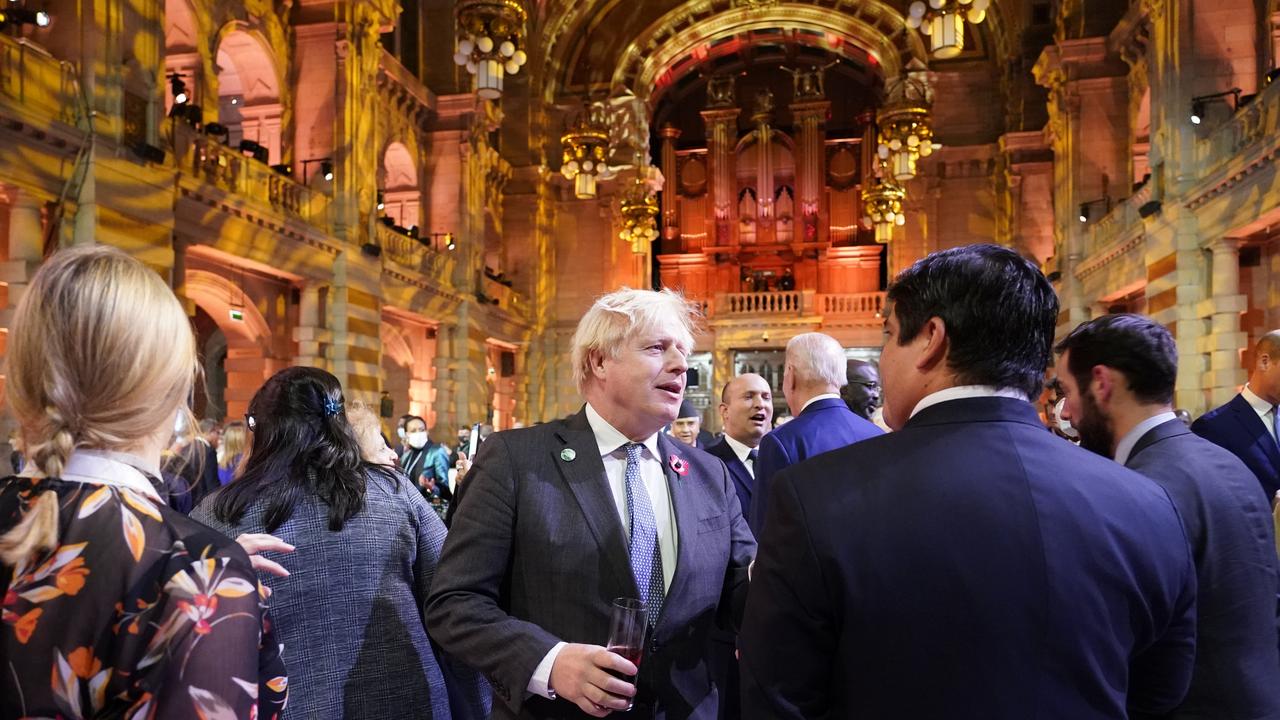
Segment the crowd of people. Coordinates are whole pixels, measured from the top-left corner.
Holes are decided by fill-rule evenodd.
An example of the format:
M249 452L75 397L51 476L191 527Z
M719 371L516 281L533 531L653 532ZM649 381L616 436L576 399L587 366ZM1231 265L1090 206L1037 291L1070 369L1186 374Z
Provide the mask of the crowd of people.
M6 390L22 429L15 475L0 482L0 717L283 718L719 718L1280 718L1280 585L1272 507L1280 482L1280 330L1263 336L1241 395L1189 425L1173 411L1178 351L1169 330L1142 315L1108 315L1085 322L1054 345L1059 306L1051 285L1034 265L1005 248L981 244L931 254L901 273L888 289L881 363L853 360L825 333L799 333L787 343L781 389L752 373L730 378L719 395L720 436L706 432L684 392L698 311L674 291L621 290L599 298L579 322L568 359L585 405L566 418L449 444L432 443L423 417L403 415L390 442L374 409L346 397L338 379L322 369L295 366L276 373L254 394L243 422L198 426L186 406L199 365L189 320L168 286L142 263L105 246L59 251L39 269L15 313ZM643 648L609 644L616 600L642 613ZM792 421L775 427L774 393L780 391Z

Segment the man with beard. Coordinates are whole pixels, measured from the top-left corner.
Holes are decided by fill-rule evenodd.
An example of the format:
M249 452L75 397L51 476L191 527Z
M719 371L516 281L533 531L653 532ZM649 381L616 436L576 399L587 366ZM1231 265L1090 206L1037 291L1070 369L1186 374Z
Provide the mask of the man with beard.
M847 385L841 389L841 396L851 411L867 420L874 421L875 411L881 406L881 383L879 369L874 363L859 359L849 359L846 366Z
M1175 340L1164 327L1139 314L1106 315L1080 325L1058 344L1057 379L1067 402L1063 413L1079 430L1082 446L1154 479L1165 488L1178 510L1190 542L1198 576L1196 661L1188 696L1168 718L1280 718L1280 653L1277 649L1276 621L1277 561L1268 502L1248 468L1228 451L1192 433L1171 408L1178 366Z
M950 720L1025 720L1032 718L1119 720L1166 712L1182 702L1193 668L1195 569L1175 507L1157 483L1048 434L1030 399L1040 396L1060 307L1053 288L1035 264L1003 246L975 245L936 252L903 271L887 291L882 369L886 422L895 430L815 457L776 474L739 638L743 718L946 718Z

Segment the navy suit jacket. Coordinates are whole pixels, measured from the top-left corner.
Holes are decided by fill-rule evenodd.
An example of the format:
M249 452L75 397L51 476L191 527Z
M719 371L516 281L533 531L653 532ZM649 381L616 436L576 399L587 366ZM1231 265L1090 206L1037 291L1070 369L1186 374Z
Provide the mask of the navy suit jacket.
M1192 424L1191 429L1198 435L1228 450L1242 460L1257 478L1265 492L1269 502L1280 488L1280 450L1274 438L1269 435L1265 425L1243 396L1238 394L1231 401L1205 414Z
M722 438L705 449L707 452L721 459L724 463L733 481L744 518L750 518L755 481L751 474L726 440Z
M1277 648L1277 561L1270 505L1249 469L1231 453L1190 432L1181 420L1171 420L1148 431L1138 440L1125 465L1155 480L1168 492L1181 516L1191 546L1198 577L1196 663L1190 689L1182 705L1168 718L1280 718L1280 652Z
M1047 433L1031 404L1010 398L968 398L939 403L921 411L901 429L801 463L777 475L739 637L744 718L907 718L914 720L1124 720L1132 712L1166 712L1181 703L1190 681L1195 653L1195 569L1181 522L1169 497L1154 481Z
M585 410L570 418L493 434L482 444L463 487L467 488L465 502L459 502L432 585L425 619L432 638L452 656L487 675L494 692L493 718L588 718L569 701L525 696L534 669L558 641L604 645L608 637L612 600L639 596L629 559L626 535ZM678 563L657 626L639 669L635 718L716 720L719 696L708 666L713 626L732 627L734 601L740 611L755 544L743 518L728 472L719 460L659 432L658 443L676 519Z
M841 448L859 441L884 434L879 427L852 412L841 398L826 398L812 403L791 421L765 435L761 442L755 467L755 491L748 523L756 537L760 536L764 526L772 476L787 467L822 453Z

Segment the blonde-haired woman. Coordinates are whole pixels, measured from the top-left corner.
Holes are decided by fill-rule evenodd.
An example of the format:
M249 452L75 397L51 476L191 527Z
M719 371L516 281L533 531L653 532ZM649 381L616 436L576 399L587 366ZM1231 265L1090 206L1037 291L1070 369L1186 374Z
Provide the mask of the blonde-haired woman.
M0 669L0 717L276 717L283 708L287 682L249 559L238 545L167 507L158 491L160 456L191 389L198 361L188 318L171 291L155 272L119 251L101 246L62 251L40 267L17 309L9 342L7 393L27 441L29 465L23 475L0 480Z
M217 454L219 483L224 486L234 478L235 473L241 462L247 443L247 434L245 425L243 421L234 421L227 424L221 435Z

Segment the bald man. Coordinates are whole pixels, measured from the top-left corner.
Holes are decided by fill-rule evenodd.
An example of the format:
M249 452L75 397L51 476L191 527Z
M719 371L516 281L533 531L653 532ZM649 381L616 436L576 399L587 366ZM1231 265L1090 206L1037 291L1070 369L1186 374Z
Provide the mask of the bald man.
M1253 367L1248 382L1238 395L1226 404L1207 413L1192 424L1193 432L1235 454L1256 476L1268 499L1273 502L1280 485L1280 444L1278 440L1276 414L1280 399L1280 330L1273 330L1264 335L1255 346Z
M729 470L735 485L744 516L749 517L754 488L756 453L761 441L770 428L773 411L772 391L766 380L758 374L748 373L732 378L724 387L719 406L724 438L705 449L720 458Z

